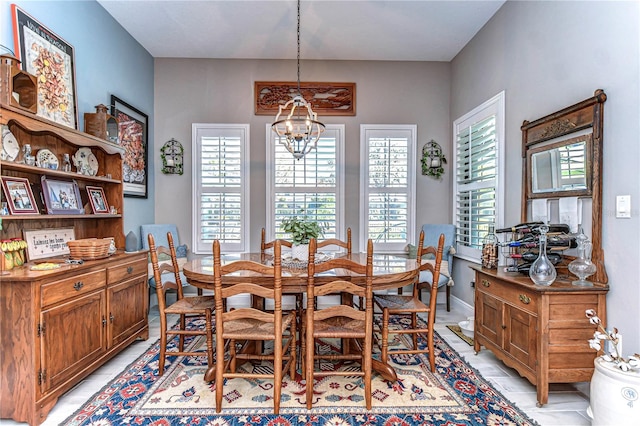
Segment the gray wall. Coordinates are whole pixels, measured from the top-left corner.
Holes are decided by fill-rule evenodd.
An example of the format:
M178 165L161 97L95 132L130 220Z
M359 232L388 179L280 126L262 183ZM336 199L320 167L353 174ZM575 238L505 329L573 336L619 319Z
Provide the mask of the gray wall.
M250 123L250 133L251 247L257 251L260 243L260 230L265 224L265 170L266 140L265 125L272 122L273 116L254 116L254 81L296 81L296 61L197 59L199 60L156 58L155 63L155 86L156 144L152 151L155 163L160 164L160 146L173 137L180 141L185 148L185 172L182 176L162 174L160 165L155 169L156 191L155 217L158 223L178 223L181 241L191 241L191 155L191 123ZM302 81L340 81L356 83L357 116L337 117L319 117L327 124L344 123L346 127L347 187L346 225L354 231L353 239L356 245L358 240L359 195L359 124L418 124L418 152L431 138L441 143L449 160L451 134L449 114L450 72L449 63L429 62L302 61L301 66ZM417 180L418 201L417 224L429 221L446 224L451 218L451 172L449 166L442 181L420 175Z
M96 112L95 106L101 103L109 106L111 93L145 113L149 116L149 140L151 144L154 138L153 81L154 65L152 56L144 49L95 1L17 1L13 2L1 1L0 6L0 43L14 51L14 39L13 35L10 4L15 3L23 10L66 41L74 47L79 130L84 130L84 112ZM138 234L140 223L154 223L153 211L154 199L153 163L149 163L149 199L125 198L124 211L124 233L133 230Z
M506 225L520 222L521 172L521 125L524 119L533 120L592 96L596 89L603 88L608 97L604 109L603 217L602 231L605 265L609 278L610 291L607 298L608 322L610 326L616 326L624 336L624 353L633 353L640 350L640 332L637 314L640 310L640 233L638 204L640 200L639 93L639 30L640 14L638 2L532 2L507 2L452 62L451 120L455 119L502 90L506 92L507 197ZM461 260L456 262L454 273L457 282L452 293L469 304L473 304L473 292L468 283L473 279L467 263ZM632 202L632 219L615 219L615 196L630 193Z

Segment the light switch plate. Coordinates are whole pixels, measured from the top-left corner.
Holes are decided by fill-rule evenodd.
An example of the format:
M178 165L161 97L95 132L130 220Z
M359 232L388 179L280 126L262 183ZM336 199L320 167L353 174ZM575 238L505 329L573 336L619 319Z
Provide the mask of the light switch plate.
M616 218L631 218L631 212L630 195L620 195L616 197Z

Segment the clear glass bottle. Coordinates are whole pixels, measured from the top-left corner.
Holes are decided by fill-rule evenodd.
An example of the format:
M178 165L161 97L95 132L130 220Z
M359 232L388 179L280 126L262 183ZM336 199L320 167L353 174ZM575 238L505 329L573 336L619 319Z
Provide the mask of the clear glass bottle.
M593 286L592 282L586 280L586 278L596 272L596 266L591 261L592 243L588 241L588 237L582 232L576 237L577 243L577 249L578 255L576 259L569 263L568 268L570 272L578 277L578 280L573 281L572 284L576 286Z
M482 267L492 269L497 269L498 263L498 240L494 230L494 224L489 225L489 230L487 234L483 239L482 248Z
M555 268L548 258L546 253L547 241L546 235L549 227L543 224L539 229L540 230L539 243L539 251L538 258L534 261L529 270L529 276L536 285L549 286L555 281L557 274Z

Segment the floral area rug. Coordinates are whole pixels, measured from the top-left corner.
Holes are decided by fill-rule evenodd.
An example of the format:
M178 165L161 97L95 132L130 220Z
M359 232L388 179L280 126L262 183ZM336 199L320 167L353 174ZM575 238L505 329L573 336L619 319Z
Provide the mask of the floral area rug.
M286 375L283 382L280 415L273 414L273 384L268 380L231 379L225 382L222 413L215 413L215 385L203 381L207 361L205 353L202 357L168 357L163 377L157 377L159 349L157 342L115 379L94 396L79 410L62 423L69 426L88 425L265 425L403 425L532 425L536 424L497 391L436 334L436 374L430 372L427 359L422 355L399 355L392 358L399 380L391 384L374 373L372 387L372 411L366 411L362 378L355 376L337 376L322 378L314 385L314 405L312 410L307 410L305 400L305 382L298 371L293 381ZM340 362L323 362L320 368L343 370L359 366ZM268 363L255 365L248 362L240 368L272 371L272 366ZM319 342L320 350L329 351L339 350L333 341ZM202 337L188 339L188 345L204 348L205 343ZM393 341L391 346L405 345L404 336ZM189 327L203 326L203 321L191 320Z

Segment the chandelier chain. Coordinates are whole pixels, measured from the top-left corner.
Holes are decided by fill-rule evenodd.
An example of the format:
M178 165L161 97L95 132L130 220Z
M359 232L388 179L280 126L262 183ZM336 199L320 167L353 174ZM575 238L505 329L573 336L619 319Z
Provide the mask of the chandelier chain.
M300 4L301 4L300 0L298 0L297 7L297 85L298 93L301 94L300 79Z

